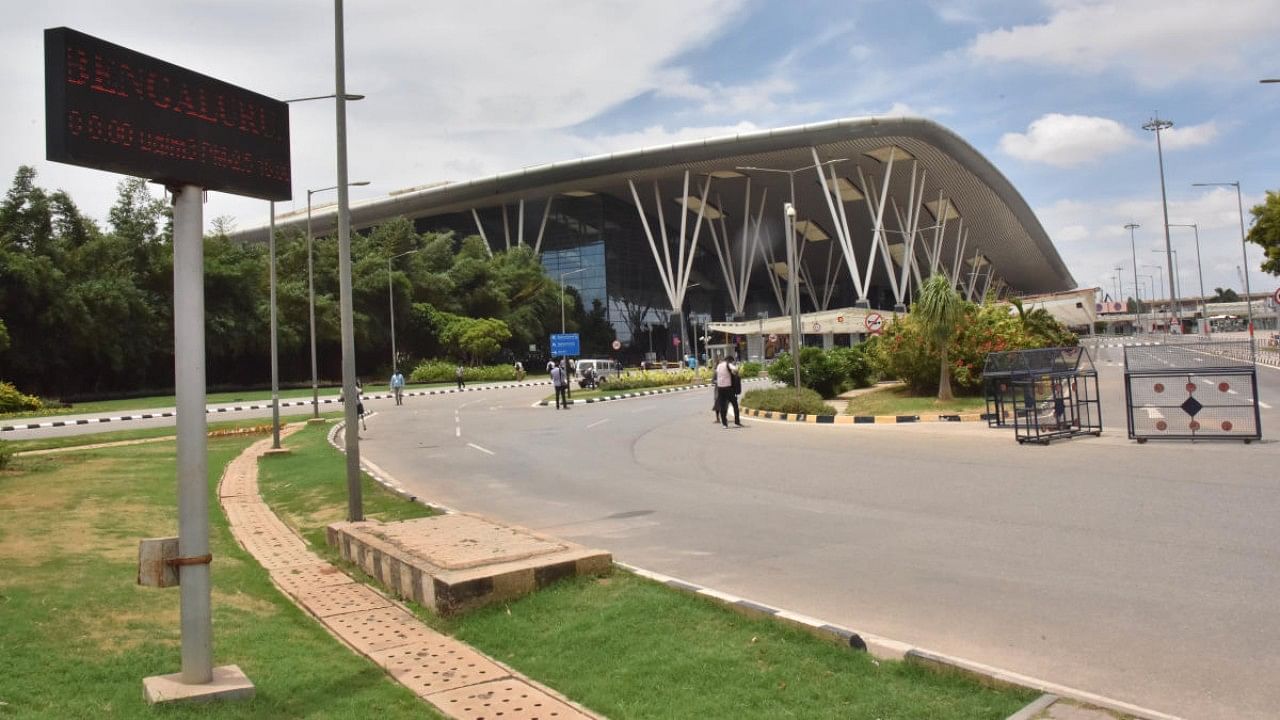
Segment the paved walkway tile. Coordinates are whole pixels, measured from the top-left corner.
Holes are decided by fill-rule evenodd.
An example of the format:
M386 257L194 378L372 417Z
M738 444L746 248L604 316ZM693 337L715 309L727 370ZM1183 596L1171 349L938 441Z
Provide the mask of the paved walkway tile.
M306 543L276 516L258 495L257 460L270 446L270 438L255 443L227 466L217 492L233 533L239 543L269 571L273 581L288 596L321 621L331 633L384 668L389 675L448 716L462 720L592 720L598 717L527 681L468 646L425 625L411 613L371 587L358 583L311 551ZM300 423L284 430L286 437L302 427Z

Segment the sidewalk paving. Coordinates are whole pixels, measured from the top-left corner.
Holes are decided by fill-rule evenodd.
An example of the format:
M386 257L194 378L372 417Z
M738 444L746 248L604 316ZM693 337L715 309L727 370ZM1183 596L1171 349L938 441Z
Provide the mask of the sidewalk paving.
M390 676L448 717L464 720L497 717L514 720L560 719L585 720L601 718L455 639L431 629L401 605L366 584L359 583L311 551L306 543L276 516L258 494L258 459L270 448L270 437L254 443L226 467L217 491L235 539L266 568L277 587L347 645L381 666ZM286 427L285 436L299 430L301 423Z

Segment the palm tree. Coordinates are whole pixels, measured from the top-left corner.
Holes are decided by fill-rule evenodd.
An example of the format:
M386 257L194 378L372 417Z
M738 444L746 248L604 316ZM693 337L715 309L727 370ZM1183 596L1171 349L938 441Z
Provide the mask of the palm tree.
M935 274L926 281L920 290L913 312L921 323L924 333L933 343L940 353L940 379L937 399L941 401L949 401L953 399L950 383L948 361L948 341L953 332L961 311L961 299L946 276Z

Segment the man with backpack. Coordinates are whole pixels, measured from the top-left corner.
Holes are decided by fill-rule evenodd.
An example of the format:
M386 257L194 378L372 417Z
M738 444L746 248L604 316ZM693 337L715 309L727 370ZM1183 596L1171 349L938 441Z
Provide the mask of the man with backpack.
M719 417L723 426L728 427L727 411L730 403L734 411L734 424L739 427L743 426L740 420L740 411L737 397L741 392L741 380L738 368L735 361L737 356L726 356L716 367L714 375L717 390L718 410Z

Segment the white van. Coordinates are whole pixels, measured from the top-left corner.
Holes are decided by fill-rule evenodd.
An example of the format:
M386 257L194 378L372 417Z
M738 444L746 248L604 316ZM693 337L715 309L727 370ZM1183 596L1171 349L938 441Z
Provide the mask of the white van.
M621 373L621 365L614 360L604 359L581 359L576 361L576 372L580 387L583 387L585 375L588 368L594 371L596 382L600 384L606 384L609 378L616 377Z

